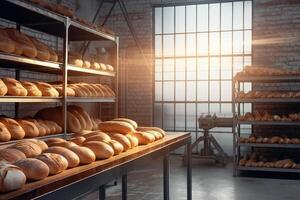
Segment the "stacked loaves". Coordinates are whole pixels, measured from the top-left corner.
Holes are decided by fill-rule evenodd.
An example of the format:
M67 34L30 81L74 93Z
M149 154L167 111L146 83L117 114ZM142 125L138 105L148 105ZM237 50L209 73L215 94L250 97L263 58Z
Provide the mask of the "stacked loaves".
M57 62L58 60L58 56L55 51L42 42L19 31L13 28L0 28L0 52L9 53L14 54L20 56L25 56L31 58L35 58L44 61L50 61Z
M260 98L300 98L300 92L292 91L288 92L282 91L279 92L275 91L250 91L246 93L242 91L237 93L237 98L242 99Z
M238 73L237 76L284 76L299 75L300 73L300 71L298 70L292 70L280 68L275 68L259 66L246 66L244 70L243 71Z
M242 121L300 121L300 113L294 113L286 115L272 115L265 111L263 112L254 111L253 113L247 112L244 116L240 116L239 119Z
M273 144L300 144L300 139L298 138L289 138L285 136L279 136L265 137L259 136L251 135L248 137L240 137L239 139L239 143L256 143Z

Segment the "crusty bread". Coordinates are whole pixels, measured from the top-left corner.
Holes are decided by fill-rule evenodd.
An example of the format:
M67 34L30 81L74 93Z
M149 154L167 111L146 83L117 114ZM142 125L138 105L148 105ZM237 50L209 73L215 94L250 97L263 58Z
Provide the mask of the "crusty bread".
M114 154L114 149L108 144L104 142L98 141L88 141L90 142L86 142L83 144L86 148L87 147L93 151L96 156L97 159L106 159L112 157Z
M69 108L68 107L68 111L74 115L76 117L80 124L81 129L86 129L86 122L82 115L75 109Z
M36 47L37 51L37 55L36 57L41 60L46 61L48 61L50 58L50 53L48 49L48 46L43 43L40 41L32 37L29 37L35 47Z
M46 108L42 109L35 114L35 118L38 119L54 121L55 122L62 127L63 127L62 111L62 107L54 107L56 108L51 107L50 108Z
M26 157L26 155L22 152L16 149L8 148L4 149L1 149L0 152L0 160L5 160L9 162L9 163L13 163L21 159L27 158Z
M92 121L90 116L82 107L78 106L71 105L73 106L68 106L68 110L76 110L78 113L79 114L84 118L85 122L85 127L83 128L82 126L82 131L83 129L86 130L92 130L93 126Z
M21 139L25 137L25 132L21 125L18 122L13 119L8 118L4 117L5 118L0 118L0 122L5 125L9 132L11 136L11 139L15 139L17 140ZM2 131L3 134L0 135L8 137L7 134L5 129L4 128ZM1 127L1 123L0 125ZM5 132L6 134L4 134Z
M81 136L76 136L78 137L74 137L69 140L69 141L73 142L78 145L82 145L86 139L85 137Z
M119 142L115 140L109 140L111 141L106 141L104 142L108 144L113 148L114 152L114 155L118 155L124 151L124 149L123 145Z
M7 93L7 95L14 96L27 96L27 92L28 93L26 89L24 88L20 82L12 78L2 78L2 79L6 86L8 90Z
M145 132L136 132L132 133L133 135L133 136L137 137L139 141L139 145L146 145L154 141L155 139L155 138L152 134Z
M0 180L0 192L8 192L19 189L24 185L26 181L26 177L25 175L20 168L14 165L3 162L1 162L0 165L0 175L1 173Z
M55 153L60 155L64 157L68 162L68 168L72 168L78 166L80 164L80 160L78 156L72 151L66 148L57 146L53 146L55 147L51 147L46 150L45 153Z
M34 157L42 153L42 151L40 147L36 144L30 141L22 141L18 142L9 148L11 148L16 149L23 152L26 156L28 158Z
M58 91L59 95L59 96L63 96L63 87L62 86L54 85L53 87ZM75 96L75 92L71 87L67 87L66 92L67 92L67 96Z
M0 96L5 96L7 94L8 90L7 86L5 84L2 80L1 78L0 81Z
M124 135L135 131L133 126L130 124L125 122L119 121L104 121L106 122L99 123L98 126L99 130L102 130L104 132L116 133L120 133L124 134Z
M22 169L22 170L26 176L27 179L30 180L41 180L45 178L49 175L49 167L43 162L35 158L27 158L25 159L21 159L14 163L17 166Z
M114 91L107 85L102 85L107 91L108 92L108 96L111 97L115 97L116 96Z
M164 137L159 133L159 132L151 130L147 131L144 132L148 133L152 134L155 138L155 140L158 140Z
M88 141L107 141L111 140L110 136L108 134L98 131L93 131L95 132L88 133L83 135L83 137L87 138L86 139L86 143Z
M137 146L138 146L139 142L138 138L134 136L131 134L126 134L125 136L128 138L131 144L131 148L133 148Z
M70 147L69 149L74 152L78 156L80 160L80 164L89 164L95 161L96 159L95 153L90 149L86 147L78 146L73 146L75 147Z
M92 62L91 64L91 68L96 70L100 70L100 66L98 62Z
M28 138L38 137L39 135L39 131L35 124L32 122L25 120L21 119L17 119L18 124L22 127L25 132L25 137Z
M58 60L58 55L57 54L53 49L49 48L48 48L50 55L49 60L55 62L59 61Z
M54 122L53 121L45 120L43 121L46 126L48 126L48 127L50 130L50 134L57 134L62 132L62 128Z
M134 129L137 129L138 125L136 122L130 119L126 118L116 118L112 120L115 121L122 121L128 123L132 125Z
M0 28L0 51L2 52L9 53L13 53L15 49L15 44L8 35L6 31L4 29Z
M60 173L65 170L67 169L68 165L68 161L62 155L54 153L44 153L36 157L38 159L42 161L46 164L48 165L49 169L49 174L52 175Z
M36 82L35 83L38 88L42 93L42 96L57 97L59 96L59 92L53 87L50 84L43 82L38 81Z
M122 145L124 149L124 151L126 151L130 149L131 148L132 148L130 140L125 136L121 134L117 133L109 133L109 135L112 139L117 141L122 144Z
M76 116L77 115L75 115L69 111L67 111L67 127L69 132L76 133L80 132L83 128L81 126L80 122Z
M47 143L41 140L35 139L27 139L22 141L23 142L27 142L28 141L34 143L39 146L42 152L46 150L47 148L48 150L48 146Z
M100 63L100 70L105 71L107 70L107 68L105 64L104 63Z
M45 135L47 135L51 134L51 130L48 126L47 124L46 126L45 120L36 120L38 124L42 127L43 127L44 130L45 128Z
M22 81L21 83L23 87L27 90L28 94L27 92L27 96L42 96L42 93L35 84L27 81Z
M83 67L86 68L90 68L91 67L91 63L90 62L85 60L83 63Z
M5 125L6 124L3 124L0 120L0 141L2 142L6 142L10 140L11 138L11 134Z
M48 146L52 143L60 142L64 142L67 141L61 138L56 137L54 138L50 138L45 141Z
M151 130L161 133L162 136L164 137L166 134L164 130L160 128L156 127L139 127L138 126L137 131L151 131Z
M53 142L48 144L49 147L56 146L58 146L68 148L76 146L79 146L73 142L69 141L64 141L62 142Z

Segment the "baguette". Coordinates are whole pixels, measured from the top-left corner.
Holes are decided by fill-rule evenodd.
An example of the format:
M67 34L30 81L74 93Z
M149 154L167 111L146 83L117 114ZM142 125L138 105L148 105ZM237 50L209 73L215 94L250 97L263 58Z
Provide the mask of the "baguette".
M139 145L146 145L154 141L155 139L155 138L152 134L145 132L135 132L134 131L133 136L137 137L139 141Z
M77 154L80 160L80 164L89 164L95 161L96 159L96 157L93 151L90 149L86 147L76 146L68 148L75 153L76 154Z
M124 149L123 145L119 142L115 140L112 140L104 142L108 144L113 148L114 152L114 155L118 155L124 151Z
M59 154L53 153L44 153L36 157L37 159L42 161L43 162L48 165L49 169L49 174L51 175L58 174L67 169L68 165L68 161L64 157Z
M97 159L106 159L112 157L114 154L114 149L108 144L104 142L96 141L88 141L90 142L86 142L83 144L86 148L87 147L93 151Z
M136 122L130 119L126 118L116 118L112 120L115 121L122 121L128 123L132 125L134 129L137 129L138 126Z
M116 133L120 133L126 135L126 134L134 132L134 127L132 125L125 122L119 121L107 121L105 122L99 123L98 126L99 130L102 130L103 132Z
M124 152L125 151L126 151L130 149L131 148L132 148L130 140L125 136L121 134L117 133L111 133L109 134L112 139L117 141L122 144Z
M128 138L131 144L131 148L137 147L139 143L139 142L138 138L134 136L131 134L126 134L125 136Z
M41 180L46 178L49 174L49 167L43 162L37 159L33 158L28 158L19 160L15 163L14 164L20 168L21 168L25 175L28 180Z
M5 148L7 149L1 149L0 152L0 160L4 160L10 163L13 163L19 160L26 158L26 156L22 151L15 149L9 148Z
M55 153L60 155L64 157L68 162L68 168L73 168L79 165L80 164L80 160L78 156L72 151L66 148L57 146L55 147L51 147L46 150L45 153Z
M161 133L164 137L166 135L165 131L163 129L156 127L139 127L138 126L137 131L151 131L151 130Z

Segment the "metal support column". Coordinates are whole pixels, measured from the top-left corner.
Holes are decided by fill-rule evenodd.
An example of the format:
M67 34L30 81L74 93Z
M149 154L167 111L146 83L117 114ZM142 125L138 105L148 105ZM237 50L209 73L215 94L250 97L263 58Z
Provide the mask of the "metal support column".
M122 200L127 200L127 174L126 174L122 176Z
M192 151L191 146L191 141L189 141L186 145L186 156L187 166L186 164L187 168L187 200L192 200L192 162L191 155Z
M105 185L101 185L103 186L100 186L99 191L99 200L105 200L106 198L106 190Z
M164 181L163 185L164 199L164 200L168 200L170 199L169 195L170 197L169 187L170 171L170 165L169 154L165 156L163 162L163 183Z

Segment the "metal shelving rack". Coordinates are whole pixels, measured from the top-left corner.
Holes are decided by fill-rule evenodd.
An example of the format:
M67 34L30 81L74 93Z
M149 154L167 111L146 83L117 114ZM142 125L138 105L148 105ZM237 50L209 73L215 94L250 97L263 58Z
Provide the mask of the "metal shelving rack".
M255 76L239 75L234 78L233 83L232 89L233 93L233 102L234 126L233 146L234 154L234 175L236 176L242 171L260 171L277 172L281 172L300 173L300 169L269 168L255 167L251 167L239 166L239 160L241 157L241 148L245 147L252 148L271 148L292 149L296 149L300 148L300 144L278 144L256 143L239 143L239 138L241 135L241 125L262 126L300 126L300 121L240 121L238 116L241 116L241 107L244 103L259 104L270 104L279 103L283 104L296 103L300 102L300 98L255 98L243 99L237 98L235 94L240 91L240 87L241 83L249 82L250 83L287 83L300 82L300 75L280 76Z
M14 22L15 22L18 29L22 26L58 37L63 39L63 63L47 62L8 54L0 53L0 68L11 68L16 69L16 78L20 70L23 70L62 75L63 96L57 98L45 97L20 97L6 96L0 97L0 103L31 103L35 102L46 103L62 103L64 127L63 133L59 134L40 137L41 139L56 136L65 137L68 135L66 127L67 117L67 107L68 103L84 103L88 102L93 103L114 103L114 117L118 117L118 68L119 40L117 36L112 35L99 31L94 30L72 19L39 7L31 3L19 0L4 0L0 2L0 18ZM73 41L109 41L114 48L112 63L111 63L114 67L115 71L113 72L76 67L68 64L68 56L69 42ZM113 78L113 87L116 97L111 98L105 97L68 97L66 92L68 76L103 76ZM10 144L16 141L10 141L2 144Z

